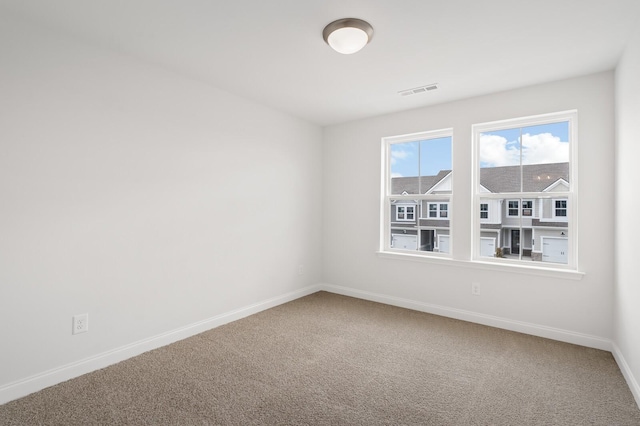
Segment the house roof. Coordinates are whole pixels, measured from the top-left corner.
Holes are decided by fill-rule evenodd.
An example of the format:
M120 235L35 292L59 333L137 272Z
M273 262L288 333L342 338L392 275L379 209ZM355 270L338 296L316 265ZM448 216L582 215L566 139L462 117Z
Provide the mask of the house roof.
M409 194L417 194L419 193L424 194L432 188L449 174L452 170L441 170L437 175L416 177L402 177L392 178L391 187L392 194L401 194L406 191Z
M569 163L558 163L527 165L523 165L522 170L522 190L520 187L520 166L509 166L485 168L480 168L480 182L485 188L494 193L515 192L541 192L559 179L563 179L569 183Z
M523 183L522 192L541 192L560 179L569 182L569 162L544 164L524 165L522 172ZM503 166L502 167L480 168L480 184L492 193L521 192L520 183L520 166ZM434 176L408 177L392 178L391 186L392 194L401 194L405 191L409 194L426 193L449 174L451 170L443 170Z

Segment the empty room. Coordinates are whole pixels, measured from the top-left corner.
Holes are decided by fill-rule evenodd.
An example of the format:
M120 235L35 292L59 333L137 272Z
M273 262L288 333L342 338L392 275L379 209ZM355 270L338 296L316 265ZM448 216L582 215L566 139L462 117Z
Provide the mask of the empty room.
M640 286L633 243L639 237L640 117L640 4L637 0L445 1L383 0L163 1L0 0L0 425L109 425L113 424L310 425L640 425Z

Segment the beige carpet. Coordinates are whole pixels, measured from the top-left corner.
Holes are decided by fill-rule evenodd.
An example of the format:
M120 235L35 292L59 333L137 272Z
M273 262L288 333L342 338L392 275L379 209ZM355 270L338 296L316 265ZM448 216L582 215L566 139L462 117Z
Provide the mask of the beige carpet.
M356 299L320 292L55 386L0 407L0 425L115 425L119 424L190 425L538 425L640 425L640 412L611 354L605 352Z

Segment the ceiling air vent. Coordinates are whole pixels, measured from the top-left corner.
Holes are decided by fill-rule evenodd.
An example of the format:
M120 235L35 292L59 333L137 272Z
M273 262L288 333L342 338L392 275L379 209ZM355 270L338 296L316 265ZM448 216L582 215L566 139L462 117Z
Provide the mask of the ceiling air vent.
M410 89L404 90L397 92L402 96L407 96L426 92L436 90L438 87L437 83L433 83L435 84L430 84L428 85Z

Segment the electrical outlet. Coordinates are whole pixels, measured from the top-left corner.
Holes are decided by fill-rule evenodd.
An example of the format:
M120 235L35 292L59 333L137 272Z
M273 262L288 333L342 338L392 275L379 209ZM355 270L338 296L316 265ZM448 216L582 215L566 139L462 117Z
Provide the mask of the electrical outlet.
M304 273L304 265L300 264L298 268L298 275L302 276Z
M84 313L86 314L82 314L73 316L73 323L72 334L76 334L83 333L88 331L88 313Z
M471 291L472 295L480 296L480 283L475 282L471 284Z

